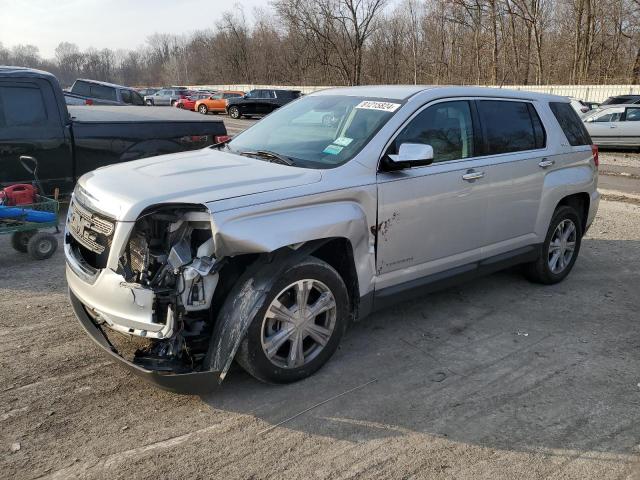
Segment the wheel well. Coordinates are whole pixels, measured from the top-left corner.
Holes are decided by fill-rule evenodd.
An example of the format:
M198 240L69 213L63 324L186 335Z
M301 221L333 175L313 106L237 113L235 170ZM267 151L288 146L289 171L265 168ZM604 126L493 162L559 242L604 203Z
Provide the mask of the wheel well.
M347 288L351 302L351 306L352 318L357 318L357 314L359 303L359 288L352 247L350 241L344 238L335 238L324 244L310 254L326 262L334 268L341 276Z
M589 210L590 206L590 197L588 193L583 192L581 193L573 194L563 198L558 204L558 206L570 206L574 208L578 213L582 223L583 235L586 230Z

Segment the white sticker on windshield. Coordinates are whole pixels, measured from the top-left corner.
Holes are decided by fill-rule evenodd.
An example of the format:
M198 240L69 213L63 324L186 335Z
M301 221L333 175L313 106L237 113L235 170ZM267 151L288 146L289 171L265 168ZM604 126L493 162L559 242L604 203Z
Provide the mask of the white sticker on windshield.
M335 139L333 143L337 145L345 147L349 145L353 140L352 138L344 137L337 137L339 138Z
M363 101L354 108L361 109L365 109L380 110L384 111L393 112L399 108L402 104L388 102L370 101Z

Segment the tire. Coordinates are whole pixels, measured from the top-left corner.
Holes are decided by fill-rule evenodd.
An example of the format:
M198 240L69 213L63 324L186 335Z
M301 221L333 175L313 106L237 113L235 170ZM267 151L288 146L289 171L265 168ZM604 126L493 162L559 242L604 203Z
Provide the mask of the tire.
M29 231L13 232L11 239L11 244L14 249L19 252L24 253L28 253L28 243L30 238L38 232L34 229L33 231Z
M266 383L291 383L305 378L313 374L326 363L336 350L347 326L350 309L349 296L344 282L336 270L325 262L314 257L307 257L283 272L273 284L256 316L252 321L236 355L236 360L250 375ZM298 293L300 284L307 286L307 308L318 304L320 298L327 310L314 317L308 315L301 325L276 319L287 317L301 321L297 314L300 310L295 302L299 301ZM278 308L287 314L273 315L274 308ZM296 349L297 357L292 352L293 345L300 345L302 349ZM267 355L268 345L275 346L271 351L271 357ZM323 346L315 338L323 338ZM283 335L287 328L293 333ZM310 328L314 328L312 335L308 333ZM302 350L302 358L298 355ZM285 337L284 341L276 342Z
M175 106L177 102L177 100L173 100L170 102L170 106L175 107Z
M525 265L525 275L530 281L548 285L560 282L571 272L579 253L583 231L583 227L578 213L572 206L561 206L556 209L553 216L538 259L534 262Z
M152 99L147 99L149 100L145 100L147 101L145 102L147 106L154 106L154 103Z
M205 115L208 113L208 107L204 104L202 104L198 106L198 112Z
M238 107L236 106L231 106L233 107L229 107L228 112L229 116L234 119L238 119L242 116Z
M53 234L45 232L38 232L29 239L27 247L30 257L35 260L43 260L51 257L57 249L58 243L56 238Z

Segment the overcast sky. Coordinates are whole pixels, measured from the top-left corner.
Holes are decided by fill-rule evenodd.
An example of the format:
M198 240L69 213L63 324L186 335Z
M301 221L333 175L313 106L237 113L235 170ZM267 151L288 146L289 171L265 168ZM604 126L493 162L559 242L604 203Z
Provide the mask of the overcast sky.
M0 42L6 47L22 44L33 44L39 48L42 57L53 58L55 47L62 41L74 42L82 49L91 48L132 49L145 43L146 38L155 32L181 34L212 27L217 23L221 11L233 9L236 3L242 5L249 20L254 7L268 7L269 0L60 0L0 0Z

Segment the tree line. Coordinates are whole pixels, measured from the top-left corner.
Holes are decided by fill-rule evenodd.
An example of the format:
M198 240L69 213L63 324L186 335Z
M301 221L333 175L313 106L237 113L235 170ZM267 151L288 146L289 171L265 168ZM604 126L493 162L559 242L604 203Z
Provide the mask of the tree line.
M68 86L79 76L129 85L228 84L339 85L412 83L425 84L487 84L491 85L530 84L640 84L640 0L401 0L272 0L269 8L254 10L251 22L239 5L222 14L213 29L199 30L187 35L156 33L148 38L145 45L133 50L91 49L81 50L73 43L61 42L56 49L54 58L43 59L37 47L30 45L0 46L0 63L41 68L55 73L63 85Z

